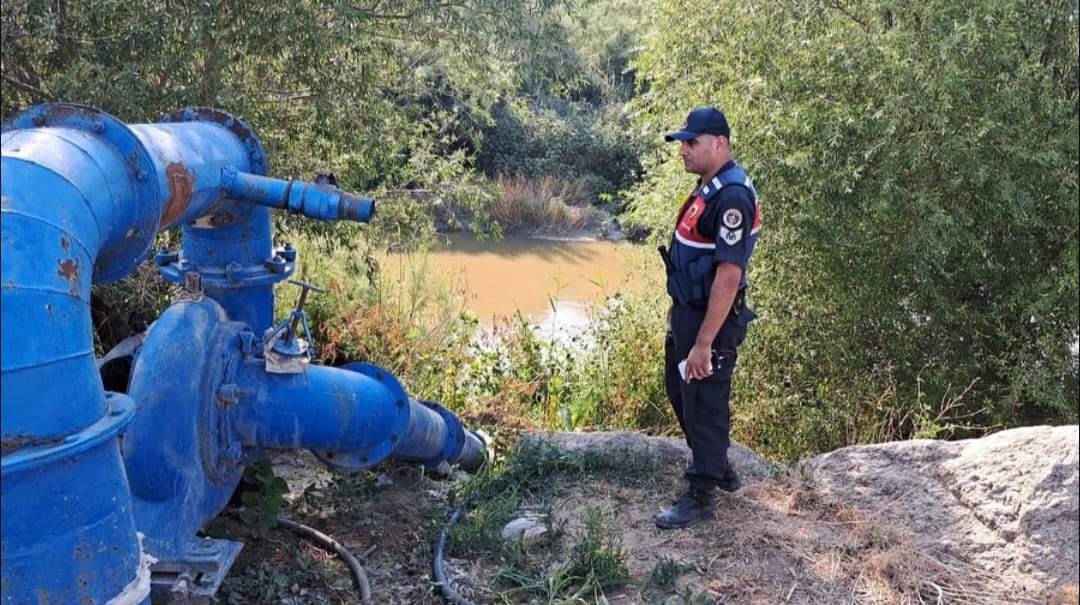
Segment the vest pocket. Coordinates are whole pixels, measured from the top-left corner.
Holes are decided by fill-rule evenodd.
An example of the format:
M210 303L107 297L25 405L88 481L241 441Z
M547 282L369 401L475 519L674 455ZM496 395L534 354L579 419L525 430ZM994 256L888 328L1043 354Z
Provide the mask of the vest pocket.
M709 295L715 274L714 265L714 257L710 254L705 254L689 263L687 270L690 286L690 305L702 305L708 303Z

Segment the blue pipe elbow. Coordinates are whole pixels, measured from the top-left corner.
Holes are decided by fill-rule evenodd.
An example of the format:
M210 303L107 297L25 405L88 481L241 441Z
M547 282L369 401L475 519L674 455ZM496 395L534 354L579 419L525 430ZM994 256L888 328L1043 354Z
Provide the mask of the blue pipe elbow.
M52 602L105 602L124 593L139 601L146 593L128 591L146 562L132 516L131 499L116 438L131 419L134 406L126 397L105 393L95 362L89 301L91 284L117 279L135 268L155 237L163 204L152 160L132 129L107 114L77 105L36 106L6 122L0 142L1 260L5 285L0 294L0 311L4 328L0 357L3 446L2 468L3 602L25 602L32 598Z

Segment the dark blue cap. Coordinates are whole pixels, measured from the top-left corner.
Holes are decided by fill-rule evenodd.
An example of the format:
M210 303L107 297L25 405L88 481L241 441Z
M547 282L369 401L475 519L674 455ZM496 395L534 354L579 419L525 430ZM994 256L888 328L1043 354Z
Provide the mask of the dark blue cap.
M730 129L727 119L723 112L713 107L695 108L688 114L685 125L682 130L667 134L664 139L669 142L677 140L684 141L693 139L703 134L720 135L730 138Z

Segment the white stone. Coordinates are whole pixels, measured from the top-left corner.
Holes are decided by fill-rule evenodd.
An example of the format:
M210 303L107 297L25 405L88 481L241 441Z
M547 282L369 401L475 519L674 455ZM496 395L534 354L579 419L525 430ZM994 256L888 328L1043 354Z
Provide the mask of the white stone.
M501 536L505 541L515 543L520 541L527 545L535 544L549 531L542 517L532 515L528 516L520 517L508 523L501 531Z

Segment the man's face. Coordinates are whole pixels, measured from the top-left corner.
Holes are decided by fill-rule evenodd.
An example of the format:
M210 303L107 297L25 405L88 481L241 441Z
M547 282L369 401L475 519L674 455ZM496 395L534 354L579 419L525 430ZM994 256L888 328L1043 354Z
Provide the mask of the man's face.
M719 169L727 159L724 153L726 142L726 137L707 134L703 134L693 139L681 142L679 153L683 160L685 171L705 177L711 175Z

